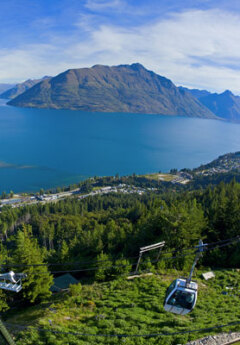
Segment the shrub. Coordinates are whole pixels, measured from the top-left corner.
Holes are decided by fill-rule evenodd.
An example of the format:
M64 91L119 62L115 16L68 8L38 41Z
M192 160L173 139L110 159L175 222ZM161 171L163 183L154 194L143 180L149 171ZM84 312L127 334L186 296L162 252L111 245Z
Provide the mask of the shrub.
M94 301L89 300L85 302L84 305L86 307L90 309L94 309L96 306Z
M79 284L71 284L69 287L69 292L71 296L78 296L82 294L82 287L81 283L77 283Z

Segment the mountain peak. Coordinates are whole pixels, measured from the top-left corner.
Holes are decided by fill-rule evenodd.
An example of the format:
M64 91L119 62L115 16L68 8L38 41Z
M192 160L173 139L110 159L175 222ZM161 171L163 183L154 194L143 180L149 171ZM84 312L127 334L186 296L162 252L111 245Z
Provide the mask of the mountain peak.
M221 94L220 95L230 96L234 96L232 92L230 90L226 90Z
M221 118L227 120L236 122L240 122L240 98L239 96L235 96L230 90L227 90L220 94L216 93L210 94L206 96L199 99L202 104L204 105L215 114Z
M210 92L206 90L195 89L191 89L184 87L180 86L178 87L181 92L188 92L196 98L200 100L203 96L204 97L211 94L210 93Z
M169 80L147 69L139 63L134 63L130 65L111 66L96 65L91 68L70 69L51 79L41 82L14 99L8 103L15 106L44 108L67 109L86 111L111 112L136 113L189 116L193 117L216 118L212 113L189 94L184 94Z
M105 65L100 64L96 64L91 67L93 69L101 68L105 68L110 67ZM79 71L81 69L80 67Z
M146 69L142 64L138 63L134 63L129 66L134 70L138 70L136 71L142 70L146 70Z
M9 89L6 91L0 94L0 98L8 99L12 99L23 93L27 90L43 80L47 80L51 78L51 77L46 76L40 79L29 79L24 81L24 82L16 84L13 88Z

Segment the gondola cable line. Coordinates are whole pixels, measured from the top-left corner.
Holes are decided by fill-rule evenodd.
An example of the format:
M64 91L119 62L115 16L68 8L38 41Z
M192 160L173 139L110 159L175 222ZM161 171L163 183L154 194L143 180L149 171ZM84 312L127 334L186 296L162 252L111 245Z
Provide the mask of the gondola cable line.
M100 267L99 266L87 268L82 268L74 270L66 270L52 271L44 273L38 273L38 275L43 275L53 274L74 273L93 271L100 269L107 269L125 267L132 265L132 266L137 265L137 262L134 263L109 265ZM205 247L205 251L209 251L218 248L230 245L234 243L235 242L240 240L240 237L234 237L236 238L226 239L228 240L219 241L212 243L209 244L210 248ZM151 264L154 264L162 260L174 260L179 259L185 257L194 255L193 251L192 253L187 253L182 255L178 255L170 257L162 257L158 260L150 261ZM26 267L25 265L21 265L18 267ZM34 267L34 263L33 265L29 265L29 267ZM62 265L62 266L67 264L64 263L60 264ZM147 261L143 262L142 263L142 264L147 263ZM196 249L196 245L195 247L191 247L195 249ZM172 251L172 253L175 252L176 254L176 251ZM109 262L108 260L105 262ZM124 257L123 260L125 259Z
M133 265L137 265L137 261L133 263L123 264L119 264L102 266L98 266L87 268L72 270L51 271L50 272L51 274L70 273L74 273L92 271L100 269L108 269L122 267L126 267L130 265L135 266ZM162 257L158 260L147 261L143 261L142 264L148 263L154 264L158 262L159 261L180 259L188 256L192 256L196 253L192 252L189 252L185 254L168 257ZM234 241L233 241L226 243L216 245L213 247L209 248L205 248L205 251L209 251L213 250L217 248L221 248L233 244L236 240L235 238ZM49 273L47 273L38 273L41 275L45 275ZM127 260L127 258L123 258L123 260ZM67 265L64 263L60 265ZM240 238L238 238L239 242ZM25 267L24 264L23 267Z
M85 272L98 270L99 269L104 269L104 270L108 269L117 268L137 265L137 262L129 264L110 265L99 267L100 266L94 267L81 269L71 270L65 270L40 273L38 273L38 275L45 276L51 274L57 274L76 273ZM22 280L24 277L19 274L15 274L15 273L11 271L11 272L3 274L3 275L14 274L16 278L20 281L16 284L11 285L7 284L5 280L1 283L1 274L0 277L0 288L12 291L16 291L17 292L21 290L22 286L21 287ZM191 256L195 253L190 253L185 254L173 257L161 258L161 260L173 260L182 258L187 256ZM213 250L219 247L220 245L219 243L217 246L210 248L205 248L205 251L209 250ZM227 246L231 244L232 244L232 240L230 243L225 243L220 246ZM151 264L155 264L159 261L155 260L154 261L150 261ZM196 302L196 300L197 294L195 294L194 302L195 301ZM142 262L142 264L147 263L149 263L149 261L144 261L146 262ZM178 283L180 283L183 285L185 284L179 280ZM176 309L174 309L177 310L179 314L181 310ZM123 274L118 274L124 276L125 276L124 272ZM194 287L195 291L197 290L196 286ZM20 279L19 280L19 275L22 278ZM193 309L192 307L190 311ZM235 238L234 241L236 240ZM194 305L195 306L196 303Z
M32 264L19 264L15 263L3 264L0 265L2 268L9 267L29 267L46 266L50 266L77 265L81 265L94 263L94 264L98 263L109 262L111 261L111 259L108 259L104 260L92 261L72 262L54 263ZM189 251L192 250L196 250L196 246L192 247L180 249L177 249L165 252L166 251L162 251L161 256L161 258L157 261L163 260L167 260L174 259L179 257L181 256L166 257L166 258L162 255L171 254L175 254L178 252L183 252L187 251L190 253L187 255L191 255L195 254ZM233 238L219 241L210 243L208 245L208 249L206 250L211 250L216 248L217 247L221 248L218 245L222 244L222 246L227 246L235 242L240 240L239 236ZM119 260L127 260L136 259L140 256L135 256L133 257L127 257L119 258Z
M92 271L100 269L108 269L122 267L126 267L130 265L134 265L133 266L137 264L137 262L133 262L135 263L121 264L115 265L99 266L87 268L78 269L74 270L67 270L55 271L51 271L44 273L38 273L38 275L44 275L53 274L68 273L72 273ZM166 260L179 259L185 257L194 255L194 253L190 253L182 255L172 257L162 258L159 260L158 261L162 260ZM143 261L142 264L150 262L152 264L156 263L157 261L158 260L155 260L151 261ZM21 265L20 267L26 267L25 265ZM67 264L63 263L61 265L63 266ZM28 266L31 267L31 266L32 265Z
M44 276L51 274L75 273L85 272L98 270L99 269L107 269L125 267L132 265L132 266L137 265L137 262L134 263L122 264L109 265L100 267L99 266L86 268L82 268L74 270L63 270L46 272L42 273L38 273L38 275ZM208 244L212 247L208 248L206 246L205 250L213 250L217 248L230 245L234 243L235 242L240 240L240 236L235 238L231 239ZM185 257L194 255L194 253L186 253L186 254L169 257L162 257L158 260L150 261L150 263L153 264L157 263L158 261L165 260L174 260L179 259ZM13 274L17 277L20 274L12 272L2 274L2 275L0 273L0 288L4 288L5 286L6 290L10 290L11 290L12 286L9 285L5 282L1 283L1 276L14 273ZM149 263L149 261L146 261L141 264L148 263ZM21 265L18 267L26 267L25 265ZM17 286L14 286L13 289L17 288ZM67 265L64 263L60 264L63 265ZM30 268L33 265L29 265ZM20 284L18 285L21 285L21 281L20 279ZM196 245L194 248L196 249ZM172 251L175 252L176 254L176 251ZM219 244L214 244L217 243ZM21 290L20 288L19 291Z

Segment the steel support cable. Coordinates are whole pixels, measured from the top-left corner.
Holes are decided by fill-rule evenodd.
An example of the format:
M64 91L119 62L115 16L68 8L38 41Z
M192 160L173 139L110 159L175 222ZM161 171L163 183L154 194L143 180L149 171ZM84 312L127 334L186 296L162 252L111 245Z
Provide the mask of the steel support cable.
M135 265L138 263L136 261L135 263L123 264L116 265L112 265L100 267L99 266L81 269L71 270L51 271L44 273L38 273L38 275L48 275L49 273L52 274L68 273L72 273L83 272L92 271L100 269L109 269L113 268L126 267L130 265L134 266ZM158 260L156 260L150 261L151 265L152 264L154 264L158 262L158 261L167 260L173 260L183 258L189 256L191 256L195 254L195 252L191 252L193 253L189 253L181 255L169 257L163 257ZM220 247L219 246L219 245L209 249L207 247L205 251L209 250L213 250ZM221 245L223 246L227 246L231 244L232 244L232 242L227 244ZM147 263L150 263L147 261L143 261L142 264ZM63 264L61 265L66 265L64 264ZM24 264L23 267L25 267Z
M90 263L96 264L104 262L110 262L111 260L112 259L108 259L104 260L100 260L96 261L90 260L92 261L74 262L54 263L33 264L30 264L26 265L13 263L6 264L2 264L1 267L28 267L49 266L53 266L74 265L82 265L87 264L85 265L92 264ZM208 248L212 249L211 246L216 246L217 244L226 243L226 245L230 245L230 244L240 240L240 236L233 238L219 241L206 244L206 248L204 251ZM178 252L183 252L192 250L196 250L197 246L193 246L195 247L184 248L179 250L179 249L172 250L167 252L162 251L162 255L160 260L169 259L169 257L165 258L164 259L163 255L168 254L174 254ZM129 260L138 258L140 256L135 256L133 257L129 257L119 258L119 260ZM177 258L175 257L177 256L173 257L171 258Z
M112 260L110 259L106 259L104 260L100 260L96 261L90 260L91 261L74 262L54 263L33 264L24 265L22 264L11 264L13 263L6 264L2 264L1 267L29 267L48 266L53 266L72 265L82 265L86 264L87 265L92 263L95 264L106 262L110 262ZM188 248L180 249L182 250L177 249L170 251L166 252L162 251L162 255L176 253L181 251L182 252L183 252L196 249L196 247L190 247L192 248ZM118 260L129 260L136 259L140 256L134 256L130 257L116 258Z
M211 249L213 247L215 247L223 245L228 245L239 242L240 241L240 237L239 237L232 239L228 240L220 241L216 243L211 243L206 245L206 248L210 248Z
M92 260L86 261L76 262L52 263L34 264L22 265L24 264L15 264L17 263L11 264L13 263L6 264L2 264L1 267L29 267L48 266L53 266L72 265L80 265L96 264L104 262L108 262L112 260L110 259L106 259L104 260L98 260L96 261ZM116 260L120 259L121 260L125 260L125 259L129 260L138 258L138 256L134 256L132 257L116 258Z
M49 271L45 273L37 273L37 275L42 275L55 274L66 273L83 272L92 271L100 269L106 269L117 268L122 267L133 266L137 264L137 262L133 262L135 263L123 264L116 265L102 266L104 267L99 266L81 269L71 270L53 271ZM186 254L184 255L166 258L163 258L163 260L167 260L181 258L192 255L194 255L194 253L189 253L191 254ZM162 260L152 260L154 261L150 261L152 264ZM149 262L149 261L144 261L140 264L149 263ZM61 264L64 265L66 264Z
M46 275L50 274L75 273L85 272L98 270L99 269L107 269L125 267L132 265L132 266L137 265L137 261L135 263L108 265L101 267L97 266L88 268L81 268L73 270L67 270L51 271L44 273L38 273L38 275ZM238 240L239 242L239 237L236 238L227 240L215 242L215 243L219 243L219 244L211 247L210 248L206 247L203 251L208 251L227 246L232 244ZM190 253L186 253L186 254L168 257L162 257L158 260L156 260L150 261L151 264L155 264L159 261L166 260L172 260L179 259L185 257L194 255L194 251ZM100 262L110 262L110 260L104 260ZM148 261L143 261L142 264L150 262ZM18 267L26 267L26 265L21 265ZM49 264L42 264L44 265L39 265L42 266L46 266ZM67 265L66 263L62 263L61 265ZM36 265L27 265L31 267ZM225 242L221 246L220 243ZM212 245L214 243L212 243L208 245ZM193 248L196 250L196 247ZM124 260L125 258L121 259Z
M60 331L53 329L46 329L35 327L19 325L17 324L5 323L6 327L13 328L33 330L40 332L50 332L56 334L68 335L72 335L82 337L107 337L112 338L110 337L125 338L131 338L142 337L149 338L154 337L169 336L185 334L196 333L200 333L208 332L215 329L219 329L240 325L240 321L238 320L226 324L216 325L205 328L196 329L172 332L164 332L145 334L100 334L84 333L76 332Z
M90 268L73 270L59 271L53 271L49 272L52 274L65 273L83 272L92 271L100 269L108 269L120 267L126 267L130 265L134 266L135 264L136 266L137 262L133 263L125 264L106 266L100 267L94 267ZM152 264L154 264L158 262L158 261L167 260L173 260L183 258L189 256L191 256L195 254L194 252L190 253L189 253L181 255L169 257L162 257L158 260L156 260L150 261L151 265ZM203 251L209 251L226 246L230 245L234 242L228 242L230 243L225 243L222 245L217 245L211 248L207 248ZM150 263L147 261L143 261L142 264L147 263ZM40 275L45 275L49 273L47 273L40 273Z

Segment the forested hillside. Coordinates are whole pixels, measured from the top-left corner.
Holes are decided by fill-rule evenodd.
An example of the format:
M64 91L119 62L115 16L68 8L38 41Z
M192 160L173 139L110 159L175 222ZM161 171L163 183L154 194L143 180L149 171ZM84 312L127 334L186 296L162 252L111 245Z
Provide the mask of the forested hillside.
M28 277L23 283L23 290L12 299L12 293L1 292L0 306L3 311L9 307L37 305L45 301L53 301L49 289L52 284L52 279L61 273L52 273L70 271L83 284L118 280L135 268L139 247L165 240L167 245L159 262L155 262L156 253L145 257L140 267L142 271L146 269L160 270L164 274L168 269L188 270L192 262L194 254L171 259L174 254L197 244L200 237L205 242L213 242L239 236L240 212L240 184L234 181L228 184L221 183L215 187L209 187L204 190L163 192L159 194L150 191L144 195L115 193L108 195L90 197L82 200L72 198L50 204L30 206L15 208L3 207L0 216L0 228L2 239L0 258L3 271L13 270L27 273ZM229 268L239 267L240 257L240 244L234 244L223 249L216 249L207 253L200 262L202 267ZM84 291L92 291L93 296L89 297L89 301L95 298L101 303L105 291L114 291L116 285L109 283L107 290L101 285L98 293L93 286L86 287ZM63 296L59 303L67 308L72 304L77 308L82 306L82 296L78 301L74 299L70 302L67 296ZM155 317L148 315L150 319L157 318L158 310L162 309L163 289L158 299L154 287L151 293L156 297ZM118 332L134 332L138 329L127 329L128 318L124 323L119 323ZM95 324L91 322L88 326L88 333L97 333L103 331ZM19 344L36 344L33 339L38 339L38 332L26 342L19 342ZM158 285L157 280L141 287L148 295L151 284ZM64 336L58 335L59 343L48 340L47 344L64 344L61 340ZM91 317L95 320L97 313L89 305ZM69 325L62 324L63 329L72 330L70 321ZM73 337L71 344L84 344ZM126 342L130 344L144 344L139 342ZM135 289L134 284L125 289ZM81 330L82 329L80 316L78 323ZM151 330L157 331L157 323ZM170 329L174 330L175 325L171 324ZM40 265L46 262L50 265ZM106 331L112 331L112 326ZM39 344L45 344L43 339ZM24 336L18 334L19 339ZM86 342L87 345L95 342ZM136 319L137 326L140 321ZM26 324L31 325L31 320ZM164 324L168 321L164 318Z
M44 250L44 254L49 262L59 262L69 260L77 261L96 258L102 251L107 254L115 257L119 255L130 256L137 253L140 246L156 241L166 240L168 248L180 248L191 246L201 237L207 241L214 241L238 235L238 228L240 217L240 184L233 181L229 184L222 183L214 188L209 187L205 190L176 192L164 192L159 195L150 192L141 196L136 194L126 195L122 193L90 197L83 200L72 198L50 204L29 206L17 209L3 207L0 216L0 229L3 240L2 246L9 249L8 254L10 263L14 254L13 244L17 244L17 238L24 229L25 238L29 238L30 243L37 241L37 245ZM68 248L68 253L61 256L63 247ZM234 262L228 260L228 266L232 266Z

